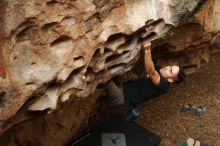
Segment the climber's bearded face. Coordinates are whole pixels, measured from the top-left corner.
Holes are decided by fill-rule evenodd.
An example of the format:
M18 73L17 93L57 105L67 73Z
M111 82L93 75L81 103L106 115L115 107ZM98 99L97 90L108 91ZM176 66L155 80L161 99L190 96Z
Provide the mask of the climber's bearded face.
M178 74L180 69L179 66L175 65L171 66L167 66L160 69L160 72L163 77L169 82L171 83L175 82L178 78Z

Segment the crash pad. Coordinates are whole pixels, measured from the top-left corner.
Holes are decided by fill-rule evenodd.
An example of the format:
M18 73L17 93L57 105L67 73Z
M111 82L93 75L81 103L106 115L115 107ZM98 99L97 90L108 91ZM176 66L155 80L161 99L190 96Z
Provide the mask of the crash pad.
M158 146L161 140L159 136L144 128L140 126L135 122L129 122L131 123L126 122L125 117L115 117L110 119L109 119L91 129L90 132L86 133L80 137L77 138L70 141L66 146Z

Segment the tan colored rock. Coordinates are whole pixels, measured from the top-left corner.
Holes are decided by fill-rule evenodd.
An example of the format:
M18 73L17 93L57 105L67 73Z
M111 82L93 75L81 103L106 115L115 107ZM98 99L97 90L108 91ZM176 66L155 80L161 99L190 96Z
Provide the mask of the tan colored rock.
M217 0L213 0L209 1L204 10L199 12L196 16L186 20L184 19L193 14L199 4L203 4L205 0L191 0L187 1L175 0L139 0L135 1L131 0L125 1L119 0L115 1L97 0L92 1L86 0L77 0L73 1L65 0L38 0L31 1L15 0L2 0L0 5L3 9L0 12L0 19L4 23L0 24L0 45L0 51L2 51L0 58L0 94L0 134L13 125L33 116L35 112L47 111L56 117L57 115L51 112L57 109L57 113L64 108L61 107L67 104L63 102L69 102L72 104L79 103L80 101L97 99L89 95L95 92L97 85L106 81L106 75L114 76L123 74L131 69L140 56L141 48L141 44L143 40L148 40L153 42L155 57L161 65L172 63L183 64L186 68L195 65L199 66L202 60L208 61L209 55L206 46L217 37L219 28L218 23L219 16L215 14L218 4ZM87 119L90 110L83 109L84 103L83 101L78 108L73 107L72 111L80 110L82 116L72 115L75 119L71 121L82 123ZM78 130L78 128L73 128L62 144L68 139L70 135ZM208 23L204 23L206 16L209 21L215 20L216 24ZM43 144L43 136L38 140ZM212 13L214 17L209 17ZM172 34L173 32L173 37L169 38Z

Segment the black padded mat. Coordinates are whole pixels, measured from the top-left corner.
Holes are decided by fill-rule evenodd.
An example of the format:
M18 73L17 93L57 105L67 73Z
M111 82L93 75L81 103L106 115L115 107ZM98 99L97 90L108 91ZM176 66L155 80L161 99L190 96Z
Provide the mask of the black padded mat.
M141 127L135 123L128 123L126 122L124 117L118 117L116 118L110 119L95 127L88 133L81 137L81 138L73 140L65 146L118 146L122 145L124 146L124 144L120 144L116 142L120 140L120 136L121 134L123 140L125 136L126 146L158 146L160 142L160 137L145 129ZM107 144L103 145L103 133L106 134L113 134L113 136L115 136L114 134L119 135L111 144Z

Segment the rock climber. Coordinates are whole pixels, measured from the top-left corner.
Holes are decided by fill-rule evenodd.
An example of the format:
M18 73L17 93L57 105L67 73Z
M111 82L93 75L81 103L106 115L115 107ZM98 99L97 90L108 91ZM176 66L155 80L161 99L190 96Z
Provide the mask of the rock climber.
M124 104L128 104L130 107L135 108L141 103L155 97L157 97L168 92L169 90L170 85L174 83L178 83L182 82L185 77L185 75L183 69L177 65L167 66L162 68L156 67L156 69L152 60L151 51L151 42L149 41L143 41L142 46L144 54L144 66L146 71L146 75L143 77L133 80L128 81L124 83L118 85L112 80L108 81L105 86L104 88L106 92L107 100L110 102L108 103L113 105Z

